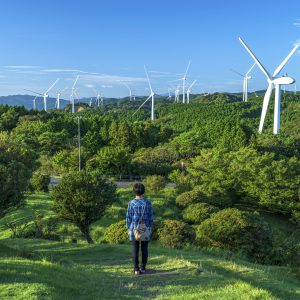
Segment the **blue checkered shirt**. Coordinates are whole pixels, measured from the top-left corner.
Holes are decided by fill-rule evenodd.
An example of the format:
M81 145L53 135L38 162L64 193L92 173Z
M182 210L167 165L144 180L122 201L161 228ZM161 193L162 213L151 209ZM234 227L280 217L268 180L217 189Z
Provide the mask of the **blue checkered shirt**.
M145 223L147 227L151 227L153 223L153 210L152 205L150 201L145 199L146 198L142 198L139 200L134 199L129 202L126 215L126 226L128 230L129 228L129 238L130 240L134 240L133 228L134 229L138 228L137 227L143 212L144 208L146 208L145 209L142 222L144 222Z

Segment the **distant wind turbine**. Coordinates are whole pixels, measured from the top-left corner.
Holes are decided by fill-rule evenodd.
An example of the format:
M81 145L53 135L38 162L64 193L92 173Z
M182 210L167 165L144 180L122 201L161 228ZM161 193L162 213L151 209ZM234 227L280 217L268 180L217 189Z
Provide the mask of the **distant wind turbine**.
M29 91L35 93L35 94L43 97L44 107L44 111L48 112L47 111L47 99L49 96L48 94L50 91L56 84L59 80L59 77L44 93L44 94L39 93L35 91L24 89L27 91Z
M154 101L155 101L154 95L155 95L152 89L152 88L148 74L147 70L145 64L144 67L145 71L149 86L150 90L150 94L149 96L142 104L134 113L134 116L151 97L151 120L153 121L155 118L155 105Z
M194 80L190 86L188 87L187 92L187 101L188 105L190 101L190 96L191 90L193 86L196 82L198 80Z
M71 105L72 109L72 113L75 113L75 100L74 96L76 96L78 100L78 96L77 96L75 87L79 78L79 75L77 75L77 76L72 87L70 98Z
M231 70L234 72L242 77L243 77L243 102L247 102L248 100L248 81L253 78L250 76L249 75L253 68L255 67L256 63L256 61L251 67L245 75L244 73L244 75L234 70Z
M190 66L191 61L189 61L188 65L185 72L184 77L182 79L183 83L182 88L183 93L183 97L182 100L183 98L183 103L185 103L185 91L186 91L185 87L187 78L187 74Z

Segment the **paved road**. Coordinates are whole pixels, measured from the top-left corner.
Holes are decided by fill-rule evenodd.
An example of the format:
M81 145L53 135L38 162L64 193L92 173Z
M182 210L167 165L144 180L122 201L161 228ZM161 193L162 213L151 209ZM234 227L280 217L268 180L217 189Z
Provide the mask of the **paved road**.
M115 182L118 188L127 188L129 187L134 183L138 181L130 180L119 180ZM61 179L57 178L51 177L50 181L50 185L52 186L57 184L60 180ZM175 187L175 183L173 182L168 182L166 186L167 187Z

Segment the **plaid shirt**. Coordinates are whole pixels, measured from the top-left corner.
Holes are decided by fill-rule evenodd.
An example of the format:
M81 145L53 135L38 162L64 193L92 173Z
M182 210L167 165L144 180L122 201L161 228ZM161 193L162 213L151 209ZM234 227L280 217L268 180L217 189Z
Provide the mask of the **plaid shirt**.
M126 215L126 226L128 230L129 228L129 236L130 240L134 240L133 228L134 229L138 228L137 227L143 212L144 208L145 208L144 214L143 217L143 221L146 225L147 227L151 227L153 223L153 210L152 205L150 201L143 198L139 200L134 199L129 202Z

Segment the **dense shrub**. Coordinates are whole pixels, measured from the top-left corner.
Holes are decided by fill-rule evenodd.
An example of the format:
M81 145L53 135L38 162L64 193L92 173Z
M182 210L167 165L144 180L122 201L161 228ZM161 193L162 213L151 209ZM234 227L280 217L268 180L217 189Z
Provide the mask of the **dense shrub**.
M219 210L217 207L210 205L206 203L195 203L197 204L192 204L185 208L182 215L185 222L192 224L199 224L210 217L212 214L218 212Z
M164 188L166 184L166 180L165 177L158 175L150 175L152 176L148 176L144 179L144 183L146 187L149 191L155 192L159 192L160 191Z
M158 239L163 246L174 248L181 248L190 243L193 243L195 239L195 232L193 228L189 225L183 222L175 220L165 220L164 222L163 220L161 227L157 230L158 235Z
M125 221L119 221L119 222L112 224L106 229L104 235L104 239L106 242L115 244L118 243L123 243L127 241L128 239L128 231L125 224Z
M214 214L203 222L197 227L197 240L201 245L217 247L243 253L259 262L269 262L269 257L272 247L271 232L267 223L263 222L257 213L243 212L233 208L229 208L220 211Z
M180 206L181 207L186 207L192 204L194 204L201 201L200 198L200 193L194 190L192 191L185 192L179 195L176 199L176 204Z
M30 180L30 183L33 189L33 190L38 191L48 192L49 190L48 185L49 187L50 181L50 177L48 174L44 174L40 172L35 172Z
M275 235L271 257L272 263L282 265L288 265L294 267L298 267L300 272L300 230L296 230L291 235L283 237L281 236Z

